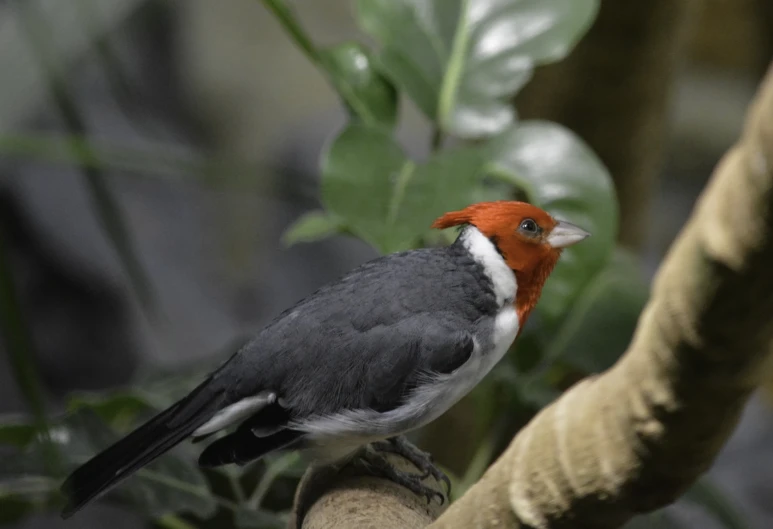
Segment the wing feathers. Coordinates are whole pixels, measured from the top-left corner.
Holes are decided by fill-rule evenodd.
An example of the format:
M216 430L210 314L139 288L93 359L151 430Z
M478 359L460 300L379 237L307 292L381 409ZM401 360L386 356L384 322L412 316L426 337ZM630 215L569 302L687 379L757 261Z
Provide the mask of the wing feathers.
M258 412L266 406L274 403L277 399L276 393L269 391L264 391L255 396L246 398L236 402L222 409L207 422L195 430L191 436L198 437L206 436L222 429L230 425L237 423Z
M279 431L266 437L256 437L250 429L240 429L211 443L201 454L198 462L201 467L214 467L233 463L241 465L245 464L261 457L269 452L283 448L301 440L303 436L302 432L287 429Z

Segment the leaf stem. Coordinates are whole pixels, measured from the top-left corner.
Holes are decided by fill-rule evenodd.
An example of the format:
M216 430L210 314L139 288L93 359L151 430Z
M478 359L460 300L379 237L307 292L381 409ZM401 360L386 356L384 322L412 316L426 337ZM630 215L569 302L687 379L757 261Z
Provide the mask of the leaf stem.
M386 221L388 226L392 226L396 222L403 199L405 194L405 190L409 182L414 175L416 164L410 161L406 160L396 178L394 186L393 194L390 200L389 205L388 213Z
M373 126L379 124L379 119L366 104L358 98L355 86L348 80L342 76L336 75L335 68L331 63L329 51L325 49L321 50L317 48L291 9L284 0L261 0L265 7L273 13L283 28L306 56L326 78L352 114L359 117L366 125Z
M438 123L447 126L454 107L464 72L466 53L470 37L470 25L468 21L468 0L462 0L459 7L460 16L453 39L451 54L443 78L438 99L437 116Z

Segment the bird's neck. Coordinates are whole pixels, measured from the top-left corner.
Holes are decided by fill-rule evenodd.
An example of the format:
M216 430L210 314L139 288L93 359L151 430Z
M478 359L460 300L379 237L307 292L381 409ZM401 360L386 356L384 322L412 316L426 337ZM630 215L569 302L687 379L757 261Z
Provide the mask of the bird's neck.
M513 302L517 295L517 286L516 276L494 244L474 226L469 226L463 229L454 247L461 248L482 268L489 280L497 303L500 307Z
M463 247L484 270L491 280L494 292L500 304L506 300L511 299L516 309L521 329L539 300L544 284L558 261L560 252L552 252L543 256L535 265L527 269L513 270L506 259L492 242L474 226L468 226L463 229L455 244Z
M523 328L529 316L535 307L541 295L544 284L551 273L557 262L558 256L553 259L546 259L530 270L526 271L514 271L518 285L515 302L516 311L518 315L521 328Z

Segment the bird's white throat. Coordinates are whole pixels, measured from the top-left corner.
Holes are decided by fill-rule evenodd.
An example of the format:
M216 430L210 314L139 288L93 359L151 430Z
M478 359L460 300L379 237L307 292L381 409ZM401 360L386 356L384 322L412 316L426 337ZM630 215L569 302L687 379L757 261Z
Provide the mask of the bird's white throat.
M497 302L500 307L514 303L517 287L517 283L515 275L491 241L474 226L467 226L461 236L461 242L476 261L481 265L492 282Z

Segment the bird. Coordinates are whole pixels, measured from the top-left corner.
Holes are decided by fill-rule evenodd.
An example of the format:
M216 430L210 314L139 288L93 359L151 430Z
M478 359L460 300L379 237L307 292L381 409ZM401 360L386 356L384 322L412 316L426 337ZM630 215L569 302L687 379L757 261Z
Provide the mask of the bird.
M529 203L511 200L474 203L436 218L430 228L459 230L453 242L446 245L414 249L380 256L357 267L280 313L184 397L73 471L60 487L67 501L61 517L69 517L178 444L189 439L195 442L216 437L199 455L198 464L205 469L229 464L244 465L278 450L302 450L315 462L335 463L348 460L370 444L379 448L366 452L372 470L430 499L433 493L416 477L388 465L384 452L400 453L426 474L446 477L434 467L430 455L412 447L402 436L433 421L474 388L503 357L522 330L564 248L588 238L588 232Z

